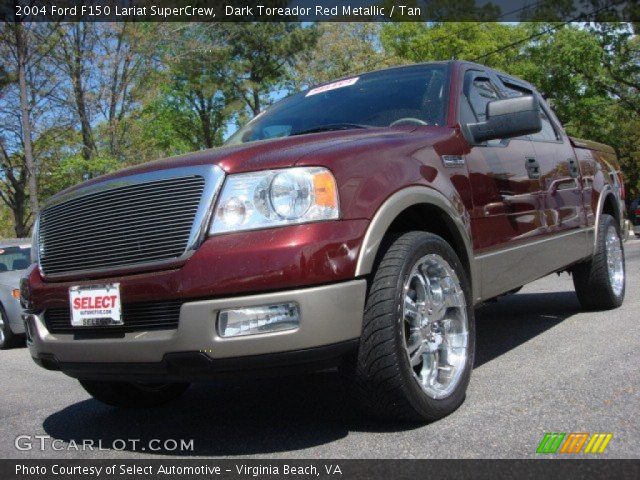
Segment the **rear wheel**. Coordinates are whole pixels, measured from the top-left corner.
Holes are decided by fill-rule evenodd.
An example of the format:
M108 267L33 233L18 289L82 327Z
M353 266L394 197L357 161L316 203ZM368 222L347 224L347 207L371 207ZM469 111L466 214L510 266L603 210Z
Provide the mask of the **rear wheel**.
M98 401L116 407L126 409L138 409L154 407L162 405L172 401L180 397L189 387L189 383L142 383L120 382L98 381L80 379L80 383L87 392Z
M356 381L363 404L368 411L378 416L414 421L434 421L454 411L463 401L473 365L475 341L475 326L469 286L464 269L452 248L439 236L423 232L410 232L399 237L386 252L375 273L367 299L355 373Z
M624 252L619 227L613 217L606 214L602 214L599 222L596 251L590 260L576 265L572 270L574 284L578 298L583 308L590 310L603 310L617 308L622 304L625 293L625 269Z

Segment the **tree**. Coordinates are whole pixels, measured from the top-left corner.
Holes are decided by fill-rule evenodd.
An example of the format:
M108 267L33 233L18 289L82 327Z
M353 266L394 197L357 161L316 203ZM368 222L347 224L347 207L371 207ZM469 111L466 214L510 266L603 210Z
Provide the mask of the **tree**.
M527 31L521 25L516 25L486 22L452 22L427 24L423 23L407 23L388 24L383 27L381 33L381 40L385 50L411 62L417 62L447 60L454 59L476 61L484 56L482 63L492 67L505 70L522 59L520 49L516 48L495 52L504 46L510 44L527 36Z
M320 34L315 47L301 54L291 74L291 81L293 88L298 89L339 78L404 63L408 61L383 52L379 41L380 23L331 22L320 24L318 28Z
M230 79L237 96L243 100L254 116L261 112L264 103L269 103L269 95L282 86L287 77L288 69L294 66L299 57L315 46L318 36L318 29L313 26L304 27L295 22L272 22L270 23L233 23L209 24L209 32L212 39L221 38L224 42L230 58Z
M95 50L97 41L96 28L95 24L86 22L64 23L59 30L58 47L54 53L55 62L66 76L69 86L67 95L62 97L62 101L69 107L73 109L79 123L82 136L82 154L85 160L89 160L97 150L92 123L92 105L90 105L91 73L97 71L89 66L94 63Z
M14 229L16 237L27 237L29 233L31 216L27 209L27 184L29 176L26 164L24 157L17 154L10 156L2 142L0 142L0 171L3 178L3 188L0 189L0 198L5 205L10 208L13 218Z
M640 114L640 39L638 35L639 23L602 22L590 24L590 30L597 39L601 53L601 64L603 68L604 75L599 79L591 77L591 81L599 81L601 85L611 95L619 98L629 108ZM590 75L588 71L583 69L583 74Z
M0 24L0 56L2 64L2 85L0 89L0 124L4 125L0 133L0 199L11 209L17 236L27 236L33 216L39 210L39 188L38 179L41 173L38 158L37 138L46 124L52 122L56 112L51 106L50 102L52 95L58 84L47 60L52 48L52 38L57 28L57 24L27 24L19 22Z
M169 31L163 32L163 36L171 35L172 41L161 45L160 66L152 77L157 87L143 109L142 114L150 123L152 130L144 129L153 136L162 150L174 153L213 147L222 143L223 134L232 113L243 106L238 102L231 78L229 51L220 36L212 38L207 26L193 24L183 28L169 27Z
M103 72L99 86L99 103L102 116L107 123L100 135L108 154L125 162L127 147L131 145L127 138L128 115L138 106L150 84L153 59L155 55L156 41L158 37L158 24L115 23L99 25L98 52L102 59L99 66Z
M33 153L32 126L31 112L33 100L28 83L29 70L42 59L38 57L38 52L34 45L34 38L32 27L27 26L21 22L10 24L5 24L0 39L6 52L11 56L13 69L12 76L17 81L19 94L20 138L24 152L24 176L28 185L30 206L33 212L37 212L39 208L37 184L37 168ZM10 157L7 149L3 147L2 161L8 161ZM6 71L2 78L5 85L10 82ZM24 209L22 205L17 208L14 203L14 208ZM19 216L23 215L19 212L14 211ZM22 201L24 201L24 196L20 194Z

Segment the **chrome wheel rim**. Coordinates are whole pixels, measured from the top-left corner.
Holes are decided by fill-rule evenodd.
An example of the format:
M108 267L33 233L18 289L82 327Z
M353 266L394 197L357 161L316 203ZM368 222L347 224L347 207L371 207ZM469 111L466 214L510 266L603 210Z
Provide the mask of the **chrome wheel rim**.
M1 314L0 317L0 345L3 345L5 340L5 336L4 329L5 325L3 316Z
M613 226L609 226L606 233L605 244L608 273L610 284L614 294L619 297L623 289L625 279L623 254L619 237L616 228Z
M444 258L436 254L430 254L419 259L412 268L404 284L402 318L405 350L415 379L426 394L430 397L436 399L447 397L454 391L461 379L465 369L468 353L468 322L465 296L455 271Z

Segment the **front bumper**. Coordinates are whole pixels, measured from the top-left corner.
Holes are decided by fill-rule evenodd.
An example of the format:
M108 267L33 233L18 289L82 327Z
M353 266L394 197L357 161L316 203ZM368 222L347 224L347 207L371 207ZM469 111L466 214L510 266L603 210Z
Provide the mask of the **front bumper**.
M366 280L355 280L335 284L255 295L188 302L181 306L178 328L173 330L143 331L128 332L117 337L80 338L73 334L52 334L47 329L42 315L31 314L25 315L28 331L28 343L31 355L37 362L54 369L59 369L75 376L80 376L82 370L92 372L89 376L107 376L114 366L136 364L147 367L166 365L167 357L176 359L176 354L187 355L190 359L199 358L204 361L222 362L228 367L236 361L240 364L243 358L309 350L341 344L358 338L361 333L366 286ZM294 330L232 338L222 338L217 334L216 324L218 313L222 309L246 307L296 301L300 307L301 317L299 329ZM128 369L116 369L124 374ZM106 367L101 369L99 363Z

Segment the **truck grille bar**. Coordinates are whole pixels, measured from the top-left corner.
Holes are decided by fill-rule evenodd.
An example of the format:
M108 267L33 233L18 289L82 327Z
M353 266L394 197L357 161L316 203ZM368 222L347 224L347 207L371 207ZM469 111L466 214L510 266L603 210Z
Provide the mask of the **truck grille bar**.
M72 192L66 197L59 198L41 211L37 238L40 267L45 276L65 275L83 272L99 272L142 265L159 264L180 259L201 241L214 198L224 176L218 167L182 168L125 177Z
M99 332L122 332L163 329L177 329L179 321L180 309L183 302L179 300L173 301L151 302L132 304L123 304L122 311L123 325L112 326L72 327L70 310L66 308L55 308L47 309L44 314L44 319L47 329L52 333Z

